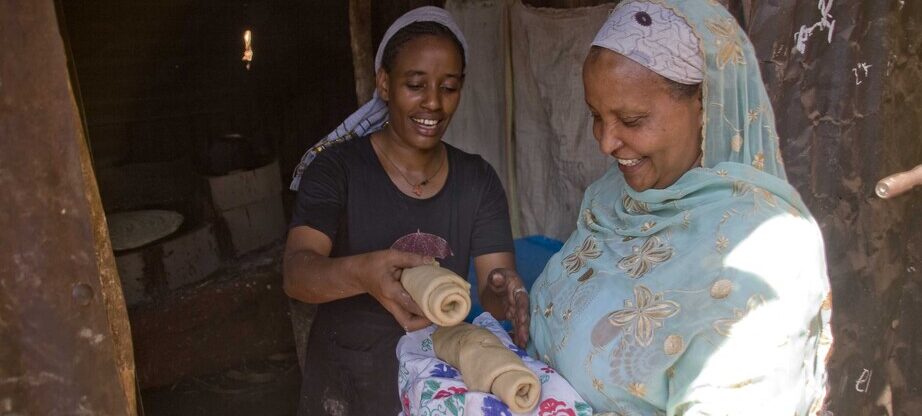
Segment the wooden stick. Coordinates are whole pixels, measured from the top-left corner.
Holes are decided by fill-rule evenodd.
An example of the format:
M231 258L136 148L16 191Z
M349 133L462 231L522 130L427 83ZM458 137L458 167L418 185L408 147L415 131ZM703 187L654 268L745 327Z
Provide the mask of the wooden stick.
M349 0L349 22L354 71L355 85L357 101L360 106L371 99L375 87L374 66L374 55L371 38L371 0Z

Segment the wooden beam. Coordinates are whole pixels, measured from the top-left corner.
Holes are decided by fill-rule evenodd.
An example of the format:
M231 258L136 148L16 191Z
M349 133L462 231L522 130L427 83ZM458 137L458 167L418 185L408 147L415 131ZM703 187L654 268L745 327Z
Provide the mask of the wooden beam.
M374 66L374 52L371 37L371 0L349 0L349 23L355 82L356 95L359 106L371 99L375 87Z

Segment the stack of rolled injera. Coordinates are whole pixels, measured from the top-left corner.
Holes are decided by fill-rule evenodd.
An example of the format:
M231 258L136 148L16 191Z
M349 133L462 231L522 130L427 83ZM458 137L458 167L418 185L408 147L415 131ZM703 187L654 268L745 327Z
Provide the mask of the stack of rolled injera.
M519 356L505 347L495 335L483 328L465 323L450 327L440 327L432 335L435 353L438 358L459 369L464 382L471 390L491 393L499 397L513 412L522 413L531 411L540 399L540 382L533 372L523 363Z
M437 265L425 265L403 270L401 277L401 283L429 320L439 326L451 326L462 322L467 316L471 309L470 284L452 271L441 267Z

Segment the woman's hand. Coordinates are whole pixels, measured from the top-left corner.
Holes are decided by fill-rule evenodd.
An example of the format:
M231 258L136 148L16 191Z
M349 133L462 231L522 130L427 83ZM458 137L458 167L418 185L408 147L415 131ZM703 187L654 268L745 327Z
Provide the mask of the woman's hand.
M372 296L409 332L429 326L430 322L402 286L400 280L403 269L433 263L433 258L394 250L385 250L345 257L331 258L332 242L326 234L307 226L298 226L289 231L283 265L284 287L286 294L305 303L325 303L366 293Z
M384 307L397 321L408 332L421 329L431 324L419 307L402 286L400 279L403 269L433 263L433 259L428 257L396 250L389 249L361 255L356 263L359 268L356 272L360 277L362 287Z
M529 296L519 275L513 269L498 268L492 270L488 276L489 290L501 300L506 319L512 322L514 332L513 334L514 342L520 347L524 348L528 342L530 317L529 310Z

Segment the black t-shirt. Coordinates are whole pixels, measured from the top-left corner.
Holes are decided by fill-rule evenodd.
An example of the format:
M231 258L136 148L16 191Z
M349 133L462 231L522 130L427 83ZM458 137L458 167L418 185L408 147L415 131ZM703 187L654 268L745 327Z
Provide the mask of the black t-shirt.
M426 199L416 199L402 193L390 179L375 152L370 139L366 137L339 144L322 152L304 172L295 203L290 227L306 225L326 234L333 243L330 257L356 255L389 248L401 237L418 232L432 234L446 240L453 255L439 260L441 265L463 277L467 277L470 258L485 254L514 251L506 197L496 172L480 155L472 155L446 144L448 174L445 185L436 195ZM347 315L357 309L388 314L370 295L360 295L321 305L322 309L331 309Z
M338 144L322 152L303 173L290 227L306 225L326 234L333 242L331 257L355 255L390 248L400 237L419 232L432 234L446 240L453 255L437 261L461 276L467 276L470 259L479 255L514 251L506 197L499 178L491 166L479 156L466 153L446 143L448 176L444 187L433 197L421 200L403 194L387 175L367 137ZM404 331L390 314L370 295L363 294L319 305L308 343L299 415L326 413L321 404L330 399L349 404L346 414L394 414L400 410L395 381L397 376L396 343Z
M403 194L391 180L378 159L368 137L340 144L321 153L305 171L299 188L291 226L307 225L328 235L333 243L331 257L349 256L388 248L401 237L418 232L433 234L446 240L453 255L438 262L461 276L467 276L470 257L497 252L513 251L507 201L499 178L491 166L479 156L466 153L445 143L448 154L448 176L444 187L433 197L420 200Z

